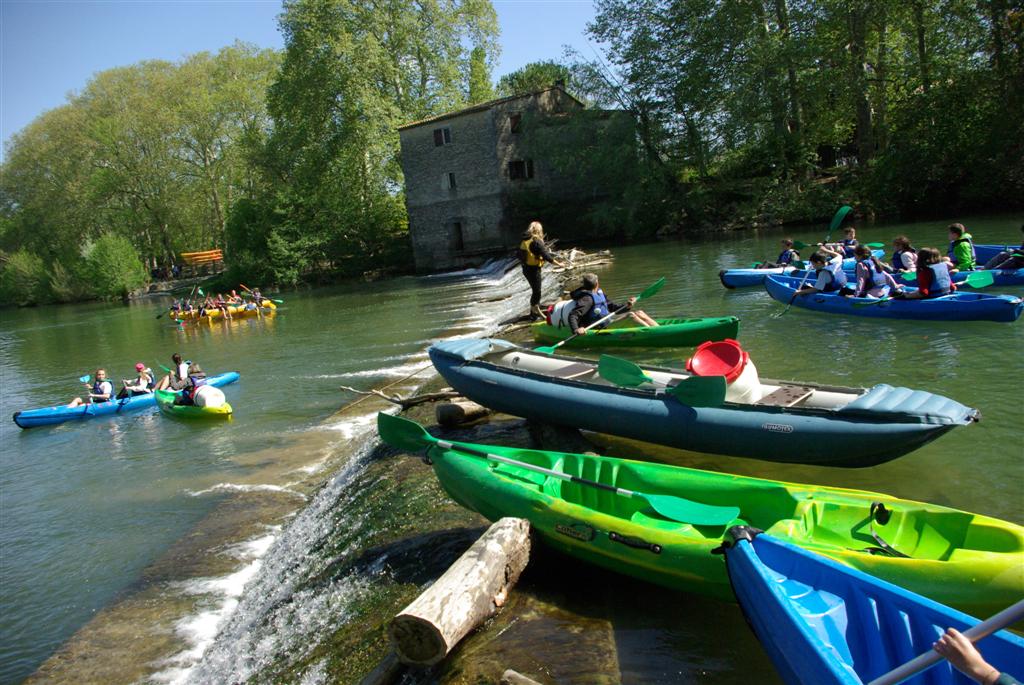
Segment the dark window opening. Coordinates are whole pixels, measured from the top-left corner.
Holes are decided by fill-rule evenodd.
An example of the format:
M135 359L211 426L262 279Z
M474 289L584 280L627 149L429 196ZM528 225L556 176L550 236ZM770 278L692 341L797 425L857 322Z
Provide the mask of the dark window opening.
M451 133L450 128L446 127L444 128L434 129L433 133L435 146L451 145Z
M456 189L456 181L455 174L450 171L447 175L448 182L447 187L450 189Z
M464 237L461 222L456 221L448 223L449 231L450 245L453 250L459 252L464 250Z
M508 163L508 171L510 180L524 180L534 178L534 173L533 160L513 160Z
M511 114L509 117L510 130L512 133L516 133L520 132L521 128L522 120L522 115L517 113L518 114Z

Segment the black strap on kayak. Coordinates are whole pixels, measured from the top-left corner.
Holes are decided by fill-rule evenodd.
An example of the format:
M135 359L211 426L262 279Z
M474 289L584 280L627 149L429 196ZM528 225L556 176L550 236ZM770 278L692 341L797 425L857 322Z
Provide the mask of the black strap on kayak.
M620 543L632 548L646 550L658 555L662 552L662 546L658 544L649 542L637 537L623 535L613 531L608 531L608 539L614 542Z
M871 536L879 546L875 548L870 547L863 550L873 554L882 554L889 556L903 558L910 558L909 556L896 549L877 534L874 529L874 523L876 519L879 524L884 525L890 520L892 512L881 502L872 502L869 511L869 530Z

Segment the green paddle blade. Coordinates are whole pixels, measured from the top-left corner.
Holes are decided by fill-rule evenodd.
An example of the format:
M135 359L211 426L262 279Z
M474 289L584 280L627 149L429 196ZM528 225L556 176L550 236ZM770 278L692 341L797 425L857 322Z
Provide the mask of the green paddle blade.
M792 267L799 270L803 270L807 268L807 263L801 260L797 260L790 263Z
M666 393L674 397L683 404L693 407L711 407L720 406L725 400L727 389L727 382L724 376L689 376L677 384L666 387Z
M534 351L544 354L553 354L557 348L553 346L543 346L534 348Z
M915 272L905 272L900 275L903 281L910 282L916 282L917 277Z
M87 374L80 377L79 376L79 381L82 383L87 383L91 380L91 375Z
M636 364L628 360L608 355L602 355L599 360L598 367L598 372L601 377L618 386L629 387L637 387L643 384L652 382L651 378Z
M436 442L436 438L432 436L421 426L416 422L381 412L377 416L377 425L379 435L384 442L391 446L404 451L413 452L420 451Z
M851 206L845 205L838 209L832 220L829 229L829 236L837 228L840 226L846 217L853 209Z
M694 525L726 525L739 517L740 507L709 505L673 496L642 493L634 493L634 497L646 500L651 507L659 514L669 519Z
M870 243L866 243L865 246L872 249L880 249L885 247L885 244L880 242L874 242Z
M965 284L973 288L981 288L989 286L994 283L994 274L990 271L976 271L969 274L963 282Z
M651 285L638 295L636 299L637 302L652 296L662 289L666 281L665 277L661 277L660 279Z
M798 250L802 250L808 247L812 247L812 245L803 242L798 240L794 241L794 248Z

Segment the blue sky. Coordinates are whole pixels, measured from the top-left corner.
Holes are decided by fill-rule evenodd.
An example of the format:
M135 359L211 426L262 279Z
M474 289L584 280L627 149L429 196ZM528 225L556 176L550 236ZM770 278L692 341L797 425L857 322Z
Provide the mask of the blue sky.
M284 46L275 21L281 9L281 0L105 0L0 0L0 140L5 141L43 112L64 103L69 93L81 90L94 73L148 59L176 61L197 51L215 51L238 40L279 49ZM500 20L502 53L494 75L495 79L532 61L559 58L566 44L590 56L584 33L586 23L593 18L592 0L492 0Z

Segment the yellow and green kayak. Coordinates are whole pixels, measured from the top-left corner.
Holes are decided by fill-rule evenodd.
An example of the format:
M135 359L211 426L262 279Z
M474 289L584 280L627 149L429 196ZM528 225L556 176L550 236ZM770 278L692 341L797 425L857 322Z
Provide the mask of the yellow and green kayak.
M716 341L738 337L739 321L738 317L727 317L658 319L658 327L639 327L629 318L623 319L604 329L588 331L586 335L578 336L564 345L568 348L623 347L684 347L695 346L707 341ZM543 322L532 325L535 341L542 344L558 343L573 333L566 327L558 327Z
M871 492L776 481L607 457L448 442L431 437L416 424L396 416L378 415L380 436L388 443L408 451L427 448L437 478L454 500L492 520L507 516L526 518L549 545L580 559L668 587L734 601L723 557L713 554L730 526L745 524L973 615L986 616L1011 604L1024 594L1024 527L990 517ZM537 467L558 473L559 478L535 471ZM631 497L615 491L618 487L633 492ZM499 459L521 462L518 466Z
M228 314L232 319L253 317L273 314L276 310L276 305L269 300L264 300L260 307L250 307L246 305L230 305L226 307ZM199 316L199 309L192 311L171 311L171 318L180 321L216 321L226 319L223 309L209 309Z
M158 390L154 392L157 404L162 412L175 418L194 419L220 419L229 418L232 414L232 406L227 403L217 407L203 407L192 405L185 405L175 404L175 400L179 394L171 391Z

